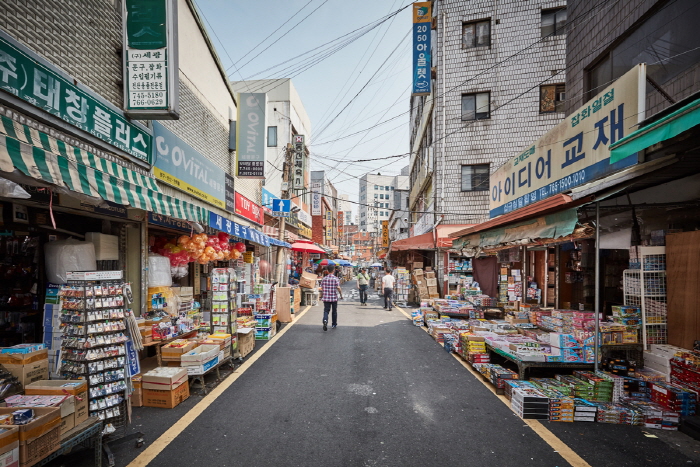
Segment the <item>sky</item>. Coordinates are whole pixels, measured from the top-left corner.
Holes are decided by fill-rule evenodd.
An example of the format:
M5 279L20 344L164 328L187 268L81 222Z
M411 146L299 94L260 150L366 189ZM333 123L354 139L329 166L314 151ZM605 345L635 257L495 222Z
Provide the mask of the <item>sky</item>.
M232 80L290 77L300 96L312 124L311 144L312 170L325 170L340 194L348 194L351 201L359 202L359 177L368 172L395 175L408 164L408 156L367 162L355 162L409 153L409 105L411 77L411 9L407 8L380 24L380 19L410 4L408 0L377 0L370 2L339 0L258 0L250 2L226 0L194 0L201 14L222 62ZM357 204L352 210L357 214Z

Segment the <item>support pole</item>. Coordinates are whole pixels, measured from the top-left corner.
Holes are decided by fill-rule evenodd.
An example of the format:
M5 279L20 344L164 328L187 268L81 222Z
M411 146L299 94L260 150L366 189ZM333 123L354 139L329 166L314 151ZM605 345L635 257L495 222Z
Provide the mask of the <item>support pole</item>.
M599 331L600 296L600 217L599 202L596 202L596 215L595 238L595 291L594 322L595 326L594 343L595 347L594 358L594 371L599 371L600 346Z
M286 264L283 247L277 246L276 265L276 272L275 277L280 287L287 284L283 281ZM285 153L285 162L283 168L283 181L289 184L291 178L290 173L292 172L291 163L292 146L290 142L287 146ZM286 223L284 217L279 217L279 233L278 240L284 241ZM288 185L287 190L283 190L282 195L282 199L290 199L290 191Z

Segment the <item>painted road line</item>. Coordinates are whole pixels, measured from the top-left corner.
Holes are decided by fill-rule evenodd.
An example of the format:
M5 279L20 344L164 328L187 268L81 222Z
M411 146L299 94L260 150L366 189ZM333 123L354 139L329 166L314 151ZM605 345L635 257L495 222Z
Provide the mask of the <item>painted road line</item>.
M270 340L268 344L258 352L252 355L250 359L245 361L234 373L227 378L184 415L164 433L151 444L136 458L132 462L128 464L128 467L142 467L146 466L151 462L179 435L200 415L251 366L312 307L307 305L307 308L297 315L295 320L289 324Z
M556 452L566 460L572 467L592 467L587 462L549 430L540 422L536 420L522 420L527 425ZM495 388L491 384L484 380L483 376L475 370L457 354L451 352L451 355L493 394L502 402L510 408L510 404L507 398L503 395L498 395ZM410 320L412 320L411 316L401 308L397 306L395 307ZM427 329L421 327L426 333Z

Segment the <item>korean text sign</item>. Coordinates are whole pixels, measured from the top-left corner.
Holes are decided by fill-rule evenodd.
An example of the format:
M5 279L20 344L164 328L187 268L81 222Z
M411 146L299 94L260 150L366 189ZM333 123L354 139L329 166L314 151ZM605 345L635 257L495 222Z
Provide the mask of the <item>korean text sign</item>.
M382 222L382 247L388 247L389 245L389 230L388 221L384 220Z
M261 206L253 202L246 197L236 192L235 195L235 213L258 224L264 224L264 212Z
M154 174L156 178L206 202L222 209L226 208L225 181L225 173L212 162L158 122L154 121L153 124L155 141Z
M516 210L637 163L636 153L614 164L609 163L610 154L609 146L635 130L637 125L644 117L644 98L638 98L645 95L645 64L635 67L602 91L522 152L496 170L490 177L490 216L495 217Z
M109 144L149 164L151 163L152 145L152 137L146 128L132 123L125 118L123 113L83 86L73 84L74 80L50 66L42 64L43 60L31 52L17 44L7 36L0 32L0 88L21 99L51 114Z
M317 216L322 214L321 200L322 194L322 187L320 182L313 182L311 186L312 194L312 216Z
M266 123L266 115L265 110L267 102L265 93L240 93L238 97L238 117L236 127L237 134L236 139L237 176L247 178L265 178Z
M210 211L209 216L209 226L220 231L222 231L239 238L251 241L264 246L270 246L269 237L256 229L243 226L223 217L220 215Z
M430 2L417 2L413 4L413 53L412 70L413 76L412 95L425 95L430 94L431 90L431 22L432 18Z

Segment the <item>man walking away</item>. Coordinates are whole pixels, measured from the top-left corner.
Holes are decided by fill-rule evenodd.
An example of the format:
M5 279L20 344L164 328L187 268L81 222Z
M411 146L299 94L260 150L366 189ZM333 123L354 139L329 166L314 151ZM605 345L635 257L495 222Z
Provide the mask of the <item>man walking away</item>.
M327 268L327 274L321 281L321 299L324 303L323 330L327 331L329 312L332 311L332 328L337 328L337 312L338 298L342 299L342 292L339 279L333 274L335 269L334 265L329 265Z
M361 268L356 278L357 280L357 284L359 291L361 306L366 306L367 296L367 291L369 284L370 277L369 276L364 268Z
M392 301L393 297L393 291L395 280L391 274L391 270L389 269L385 270L385 275L382 279L382 285L384 293L384 309L391 310L393 305Z

